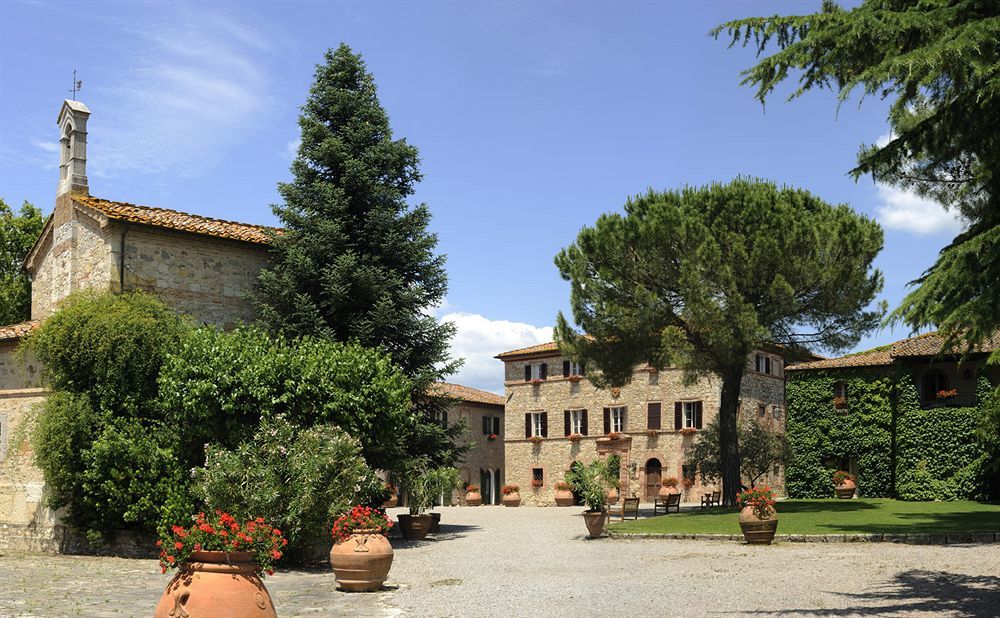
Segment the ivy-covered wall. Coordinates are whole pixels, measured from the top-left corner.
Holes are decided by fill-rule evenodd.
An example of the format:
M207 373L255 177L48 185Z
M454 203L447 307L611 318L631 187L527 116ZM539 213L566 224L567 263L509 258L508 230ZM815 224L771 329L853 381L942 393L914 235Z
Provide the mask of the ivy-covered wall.
M859 497L896 497L907 500L956 499L982 498L983 494L985 456L976 435L980 412L977 407L921 409L917 389L910 374L896 366L788 371L786 385L787 433L792 453L786 472L786 491L791 498L833 497L831 477L837 466L824 465L831 460L854 459L857 467ZM839 380L847 386L847 410L837 410L833 404L834 385ZM981 377L977 383L977 401L982 402L991 396L992 388L988 379Z

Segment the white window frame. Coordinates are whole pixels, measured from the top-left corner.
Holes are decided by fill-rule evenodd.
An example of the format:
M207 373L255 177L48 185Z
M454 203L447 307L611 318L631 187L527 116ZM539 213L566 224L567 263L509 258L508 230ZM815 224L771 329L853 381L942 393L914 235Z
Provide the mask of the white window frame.
M623 433L624 431L626 408L625 406L610 407L610 429L611 433Z
M775 420L780 421L783 415L783 411L780 406L774 405L772 408L772 416Z
M698 401L686 401L682 403L682 420L683 428L696 428L695 420Z
M580 362L570 360L570 367L569 376L582 376L583 374L581 370Z
M585 410L570 410L571 418L571 434L583 434L583 421Z
M544 412L531 412L532 426L532 437L543 437L543 416Z

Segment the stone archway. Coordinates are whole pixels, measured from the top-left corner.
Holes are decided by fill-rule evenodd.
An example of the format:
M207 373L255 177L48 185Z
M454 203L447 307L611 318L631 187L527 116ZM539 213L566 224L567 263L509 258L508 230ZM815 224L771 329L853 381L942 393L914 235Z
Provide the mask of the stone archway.
M644 467L644 479L645 479L643 496L645 501L654 501L658 493L662 476L662 464L658 458L653 457L647 460Z

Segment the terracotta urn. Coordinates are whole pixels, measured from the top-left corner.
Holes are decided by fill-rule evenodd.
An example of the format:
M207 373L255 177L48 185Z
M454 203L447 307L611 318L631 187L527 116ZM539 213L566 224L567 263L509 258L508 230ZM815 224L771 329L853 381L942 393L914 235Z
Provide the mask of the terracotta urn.
M583 512L583 517L589 533L589 538L598 538L604 534L608 514L604 511L596 511L588 510Z
M521 498L518 492L511 492L503 495L502 502L505 507L516 507L520 506Z
M430 514L421 514L415 515L401 514L398 516L399 528L403 537L410 540L417 540L422 539L429 533L432 522L432 518Z
M835 494L837 499L850 499L854 497L856 490L856 483L852 480L846 479L839 485L835 486Z
M776 532L778 521L777 513L772 509L768 517L763 519L757 516L752 506L747 505L739 514L739 521L741 529L743 533L744 539L747 544L771 544Z
M277 614L270 596L261 579L256 573L252 552L199 551L191 553L190 560L180 565L177 573L168 584L155 609L154 618L176 618L185 617L195 618L225 616L276 618Z
M658 493L658 497L662 499L666 499L669 495L681 493L677 486L660 486Z
M554 498L557 505L561 507L573 506L575 501L573 494L570 490L556 490Z
M362 530L353 534L346 540L334 544L330 552L330 562L339 588L349 592L364 591L374 591L380 589L386 579L392 563L394 555L390 542L384 535L375 531Z
M482 503L482 499L481 494L477 491L471 491L466 494L466 501L468 506L480 506Z
M610 488L607 493L607 501L609 505L613 505L617 503L619 499L619 492L617 488Z

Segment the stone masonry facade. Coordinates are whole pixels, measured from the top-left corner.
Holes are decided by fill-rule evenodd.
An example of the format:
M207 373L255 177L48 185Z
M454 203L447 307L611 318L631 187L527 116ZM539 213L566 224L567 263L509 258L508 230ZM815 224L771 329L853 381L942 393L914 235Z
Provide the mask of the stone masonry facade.
M498 355L505 364L506 413L505 462L507 482L518 484L524 505L554 505L554 484L563 480L574 460L584 463L616 453L621 457L620 493L624 496L638 496L642 502L651 502L661 480L669 477L684 478L684 452L695 440L700 427L707 425L718 413L721 396L721 380L710 376L685 386L681 370L672 367L662 370L637 366L630 383L618 389L599 389L579 374L584 372L560 354L555 343ZM784 430L784 375L782 356L762 351L750 356L741 391L741 418L751 415L775 432ZM702 494L720 488L703 484L698 474L688 471L696 482L686 492L684 501L697 502ZM781 492L782 470L770 474L767 482Z

